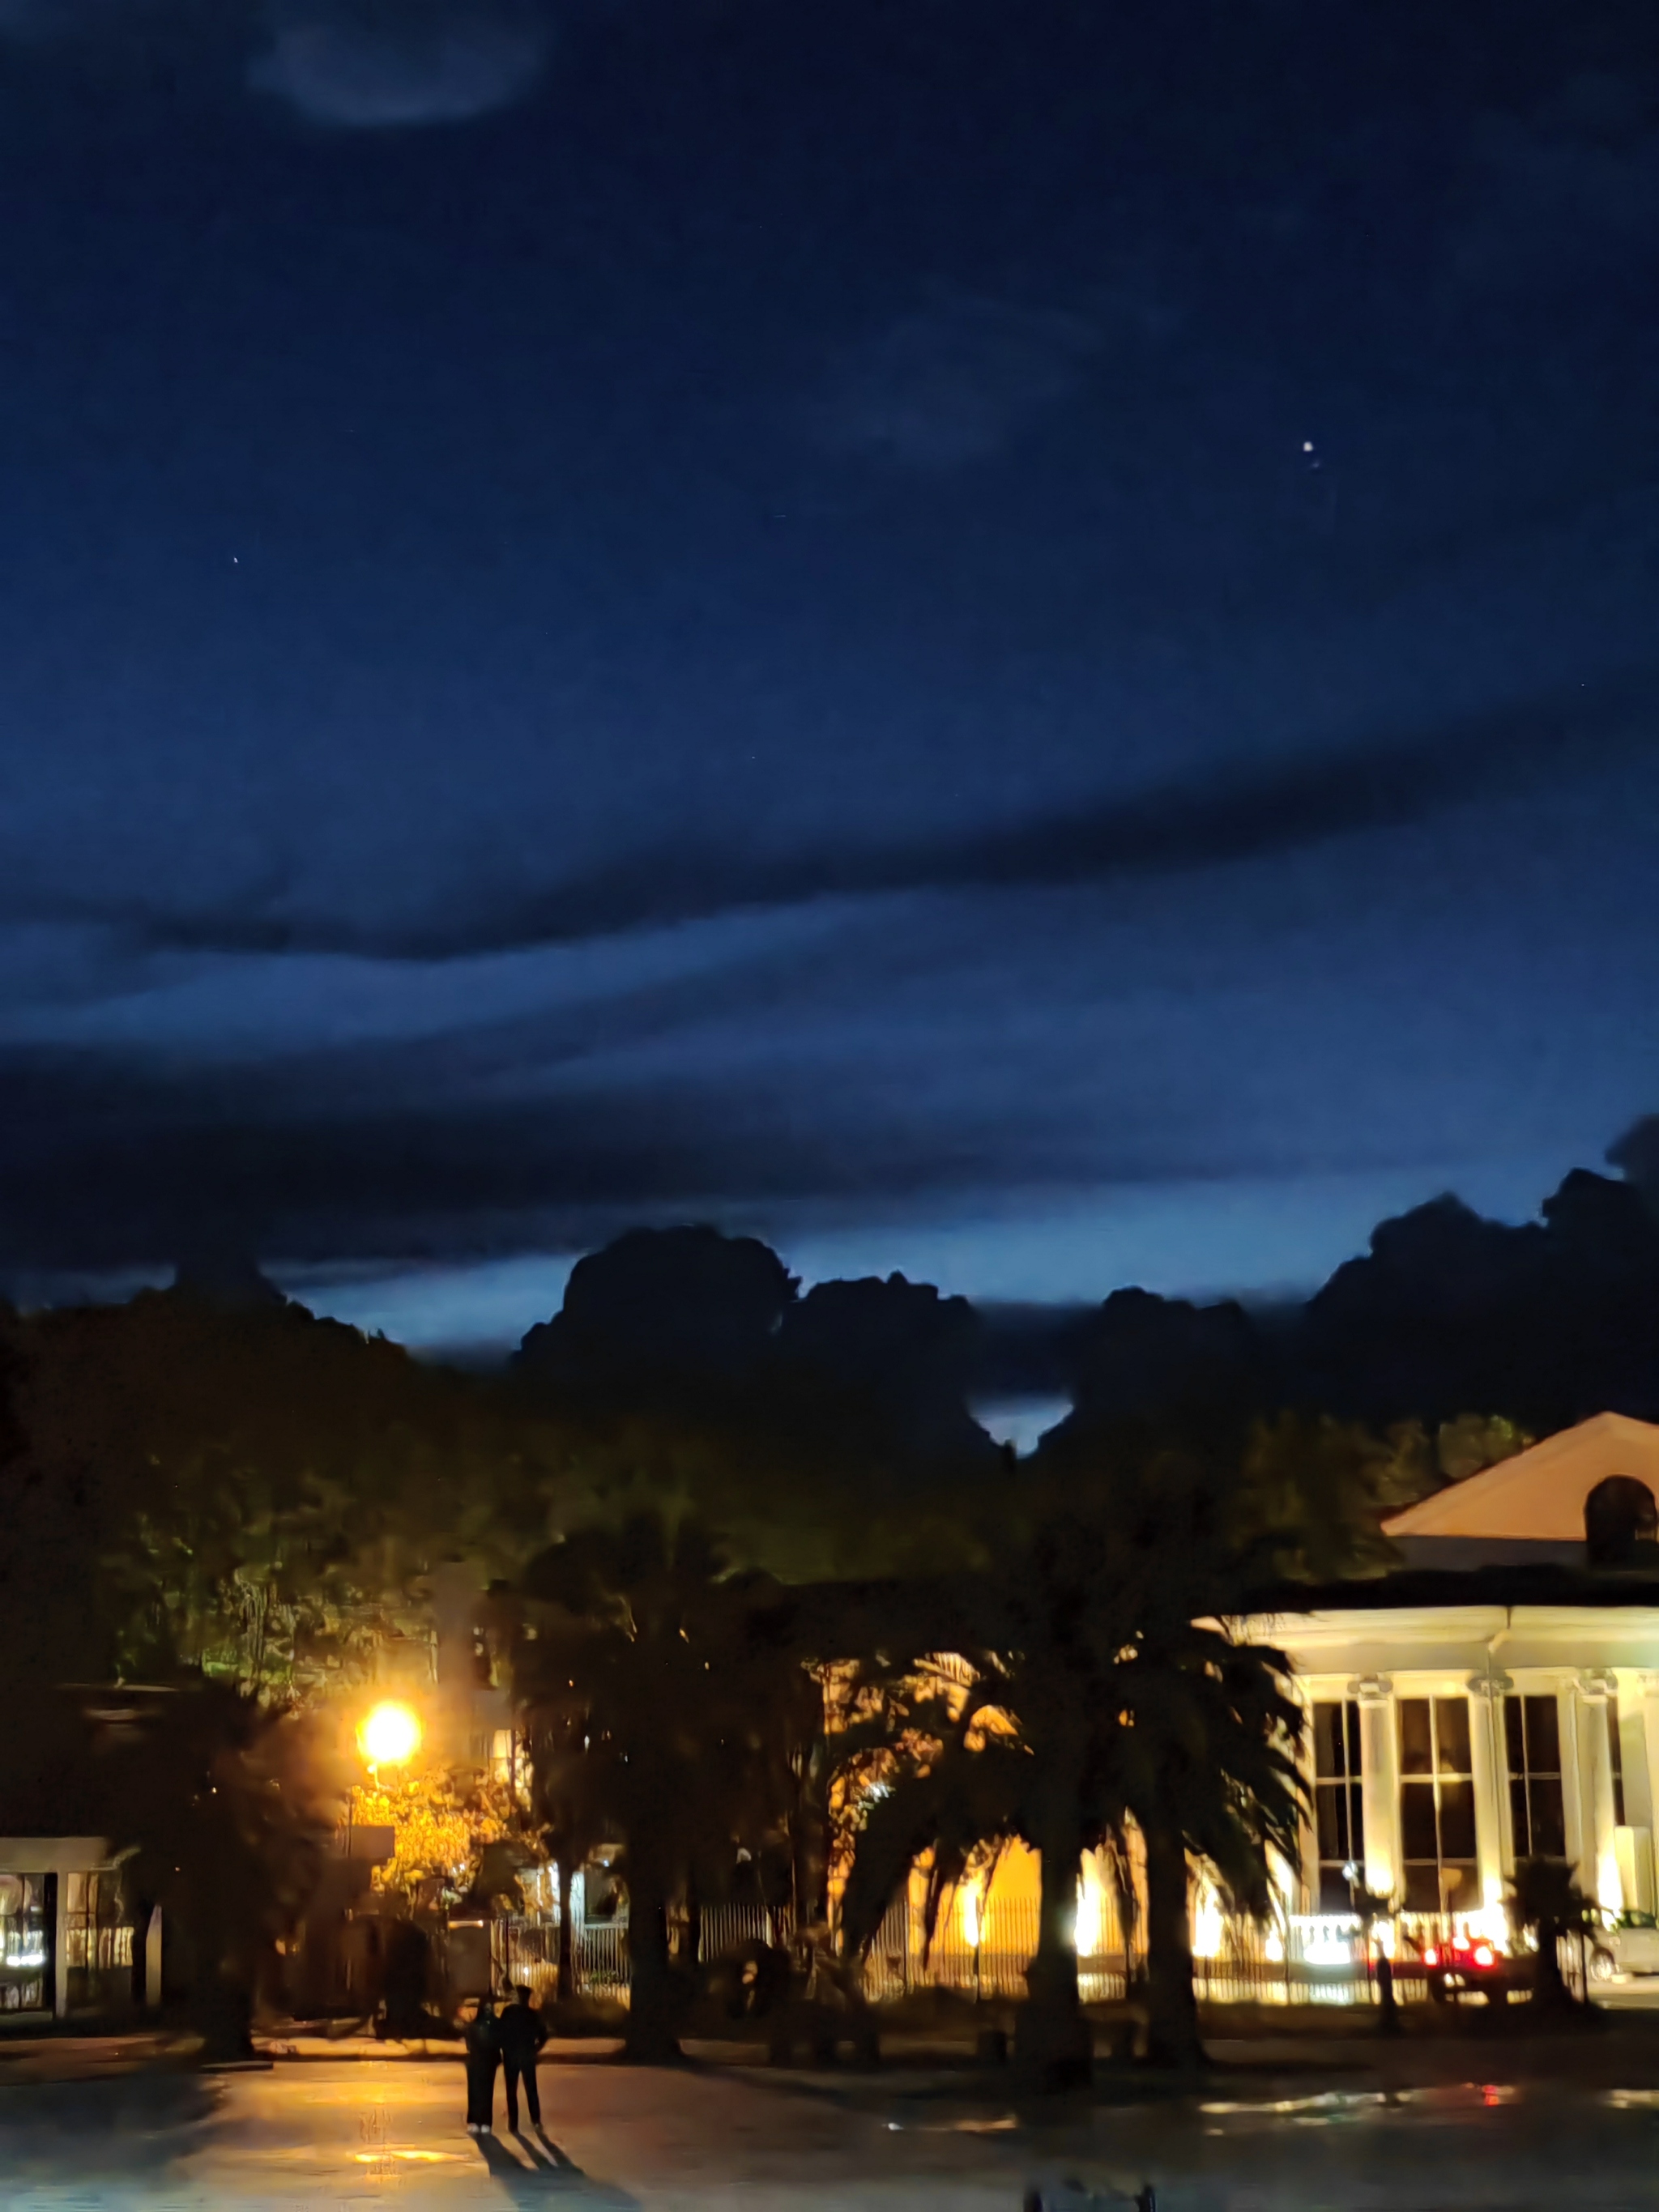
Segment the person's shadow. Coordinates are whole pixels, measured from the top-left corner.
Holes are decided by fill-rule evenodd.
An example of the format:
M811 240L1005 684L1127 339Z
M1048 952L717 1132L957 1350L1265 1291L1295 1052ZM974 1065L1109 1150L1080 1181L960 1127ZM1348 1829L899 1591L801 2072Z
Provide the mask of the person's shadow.
M638 2212L638 2200L625 2191L591 2179L539 2128L530 2135L519 2130L513 2139L523 2148L524 2156L516 2155L494 2132L474 2138L492 2175L514 2203L526 2203L555 2195L574 2206L613 2207L616 2212Z

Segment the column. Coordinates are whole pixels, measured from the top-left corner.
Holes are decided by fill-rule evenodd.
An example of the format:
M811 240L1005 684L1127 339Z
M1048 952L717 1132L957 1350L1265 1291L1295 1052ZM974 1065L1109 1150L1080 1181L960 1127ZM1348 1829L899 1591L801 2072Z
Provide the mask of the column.
M1467 1686L1470 1701L1470 1732L1479 1885L1487 1933L1498 1940L1505 1932L1504 1765L1500 1741L1502 1697L1514 1686L1507 1676L1480 1675L1469 1678Z
M1577 1869L1581 1887L1606 1908L1617 1911L1623 1907L1623 1894L1617 1862L1613 1778L1609 1733L1608 1698L1613 1686L1610 1675L1594 1671L1581 1676L1576 1689L1576 1733L1577 1743L1577 1793L1581 1808L1580 1849Z
M1361 1709L1362 1795L1365 1846L1364 1875L1366 1889L1379 1896L1394 1897L1402 1887L1398 1833L1399 1797L1397 1730L1392 1680L1385 1676L1367 1676L1348 1685L1348 1695L1358 1701Z
M1659 1674L1645 1673L1638 1677L1640 1694L1639 1710L1645 1753L1645 1771L1650 1826L1659 1830Z
M1659 1852L1656 1852L1656 1832L1659 1832L1659 1674L1644 1673L1633 1676L1632 1709L1624 1730L1625 1779L1627 1816L1647 1831L1645 1840L1638 1838L1636 1897L1628 1901L1638 1909L1653 1911L1659 1901Z
M1626 1820L1631 1826L1651 1831L1654 1825L1654 1801L1652 1756L1652 1726L1648 1717L1650 1687L1659 1678L1633 1670L1616 1669L1620 1707Z

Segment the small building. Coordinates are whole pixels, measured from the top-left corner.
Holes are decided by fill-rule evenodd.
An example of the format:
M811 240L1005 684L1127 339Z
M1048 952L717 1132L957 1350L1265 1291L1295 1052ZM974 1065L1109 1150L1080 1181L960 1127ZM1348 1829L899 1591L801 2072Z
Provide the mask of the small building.
M161 1960L159 1914L154 1929L137 1930L127 1916L119 1856L112 1856L104 1838L84 1836L0 1837L0 2024L22 2025L29 2019L120 2015L141 2002L159 2002Z

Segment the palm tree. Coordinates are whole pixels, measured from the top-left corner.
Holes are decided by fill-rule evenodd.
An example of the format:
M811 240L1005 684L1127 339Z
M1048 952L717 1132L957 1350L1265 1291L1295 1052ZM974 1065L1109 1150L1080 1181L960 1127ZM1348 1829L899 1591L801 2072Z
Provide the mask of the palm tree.
M1535 1857L1517 1861L1506 1902L1511 1923L1516 1932L1531 1936L1536 1945L1533 2000L1544 2010L1572 2010L1577 2007L1560 1970L1559 1946L1562 1937L1577 1933L1582 1940L1596 1922L1597 1906L1581 1887L1570 1865L1564 1861Z
M1238 1641L1231 1625L1290 1584L1379 1570L1391 1551L1378 1532L1378 1511L1393 1499L1401 1477L1395 1453L1348 1425L1288 1414L1254 1419L1248 1404L1220 1389L1178 1408L1105 1423L1074 1417L1048 1437L1034 1471L1034 1510L1054 1500L1107 1532L1097 1602L1108 1608L1123 1638L1121 1794L1146 1845L1149 2057L1157 2063L1188 2066L1201 2055L1192 1974L1189 1865L1194 1858L1211 1866L1232 1910L1263 1917L1270 1907L1269 1865L1297 1863L1306 1787L1296 1761L1304 1716L1286 1694L1290 1662L1271 1645Z
M1082 1853L1121 1838L1131 1819L1143 1834L1147 1872L1149 2054L1157 2063L1188 2063L1200 2054L1190 1944L1188 1854L1209 1863L1237 1910L1267 1910L1269 1853L1296 1851L1304 1792L1294 1756L1302 1717L1284 1690L1289 1663L1270 1647L1241 1644L1211 1618L1231 1586L1236 1554L1204 1488L1170 1457L1138 1462L1110 1496L1043 1521L978 1595L979 1642L966 1697L906 1698L918 1654L892 1675L887 1730L897 1757L886 1793L869 1808L843 1905L846 1940L866 1944L913 1860L932 1849L929 1913L975 1847L1023 1840L1041 1859L1040 1933L1018 2040L1022 2063L1035 2077L1055 2086L1087 2075L1091 2041L1080 2012L1074 1934L1077 1881Z
M567 1847L609 1835L619 1840L628 1898L631 1992L625 2055L647 2063L678 2055L668 1936L669 1908L728 1884L743 1852L753 1858L775 1845L789 1818L793 1752L820 1721L818 1688L787 1647L788 1609L777 1586L762 1576L733 1572L718 1543L698 1524L645 1513L614 1528L584 1529L542 1553L526 1571L514 1656L514 1693L524 1711L538 1798Z
M940 1905L975 1861L1018 1839L1039 1854L1041 1882L1037 1949L1028 1972L1029 2002L1021 2017L1018 2056L1028 2073L1054 2087L1087 2077L1091 2045L1079 2002L1075 1933L1077 1883L1082 1852L1103 1842L1121 1810L1105 1751L1114 1723L1094 1725L1082 1705L1060 1712L1042 1705L1018 1659L982 1652L965 1684L942 1680L918 1659L915 1673L894 1677L879 1692L880 1714L836 1747L846 1756L861 1757L872 1741L884 1741L890 1761L865 1806L842 1905L842 1954L851 1961L863 1955L917 1860L928 1857L923 1929L931 1946Z

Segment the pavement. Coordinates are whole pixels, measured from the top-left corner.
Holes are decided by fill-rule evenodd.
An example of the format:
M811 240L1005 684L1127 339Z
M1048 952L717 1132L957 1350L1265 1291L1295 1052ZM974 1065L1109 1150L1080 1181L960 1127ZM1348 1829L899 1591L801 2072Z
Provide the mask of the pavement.
M1027 2189L1073 2180L1099 2193L1099 2212L1152 2183L1168 2212L1549 2212L1659 2206L1659 2038L1583 2037L1555 2055L1540 2040L1485 2052L1474 2039L1351 2053L1346 2068L1312 2073L1283 2051L1239 2051L1194 2094L1162 2094L1139 2078L1108 2082L1093 2104L1023 2111L995 2078L921 2068L872 2074L778 2075L704 2054L683 2069L624 2069L588 2045L542 2069L543 2136L507 2135L497 2097L497 2133L480 2141L464 2131L462 2069L457 2057L319 2053L247 2071L204 2075L174 2063L106 2064L85 2080L25 2080L7 2069L0 2092L0 2202L8 2212L337 2212L520 2205L672 2212L1017 2212Z

